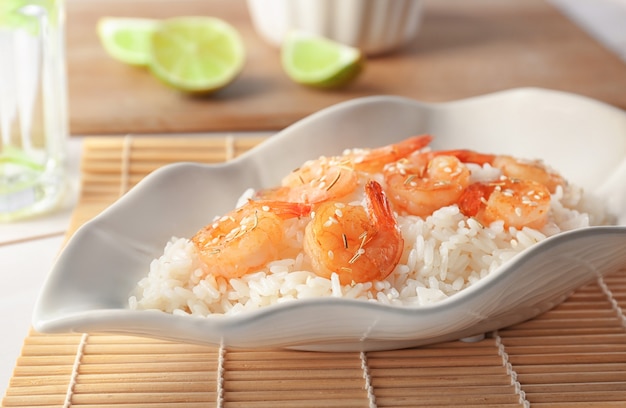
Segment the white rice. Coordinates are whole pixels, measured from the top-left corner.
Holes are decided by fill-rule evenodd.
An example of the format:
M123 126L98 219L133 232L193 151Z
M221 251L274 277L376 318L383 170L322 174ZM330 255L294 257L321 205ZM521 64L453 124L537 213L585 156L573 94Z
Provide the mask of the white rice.
M188 314L201 316L231 314L256 309L273 304L301 299L323 297L341 297L401 306L414 307L435 303L449 297L475 283L527 248L559 232L608 222L601 205L583 194L583 190L570 185L559 189L552 195L549 222L542 230L506 228L499 221L486 228L472 218L465 217L455 205L442 208L425 219L415 216L398 216L398 223L405 242L404 254L395 269L384 281L341 285L335 273L329 280L313 273L306 255L302 252L294 258L277 260L269 263L265 268L236 279L217 278L205 273L193 243L188 238L172 238L165 247L163 255L151 262L149 273L138 284L129 301L131 309L156 309L175 314ZM306 219L288 220L287 240L301 247ZM495 175L492 168L472 168L472 179L492 179Z

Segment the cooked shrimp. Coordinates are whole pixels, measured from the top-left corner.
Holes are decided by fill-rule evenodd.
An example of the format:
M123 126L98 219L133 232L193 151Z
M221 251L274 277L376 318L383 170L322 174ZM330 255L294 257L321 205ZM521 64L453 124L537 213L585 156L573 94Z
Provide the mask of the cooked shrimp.
M505 227L513 227L520 229L526 226L535 229L540 229L546 224L548 212L550 208L550 192L544 184L529 180L512 179L504 177L498 181L487 183L474 183L467 187L459 200L459 207L462 213L475 218L484 225L490 225L493 221L503 220Z
M540 160L525 160L506 155L497 155L480 153L470 150L452 150L450 151L444 151L434 152L434 154L453 155L465 163L474 163L482 165L487 163L501 170L504 175L510 178L515 179L531 180L545 185L551 193L555 193L557 186L565 186L565 181L563 177L554 171L550 169Z
M358 185L358 176L348 159L340 156L336 157L321 157L315 160L308 161L301 167L293 171L283 179L282 186L275 190L274 194L279 198L288 201L309 203L316 204L324 201L340 199L354 192Z
M344 157L349 158L352 163L355 170L370 173L381 172L385 165L399 160L427 146L432 141L432 136L425 134L411 137L410 137L398 143L392 144L377 148L369 149L355 149L349 150L344 153Z
M192 237L192 241L198 250L200 259L204 262L209 274L231 278L241 277L255 268L265 265L276 257L285 246L284 239L284 223L286 219L308 215L310 211L310 206L302 204L271 201L248 201L247 203L204 227Z
M341 199L355 192L364 173L381 172L385 164L398 160L428 145L433 138L427 134L409 138L398 143L372 149L357 149L347 150L343 155L327 157L323 156L317 159L308 161L285 177L283 179L280 187L264 190L257 193L258 198L315 204L327 201Z
M305 229L304 250L310 259L313 271L320 276L330 278L333 272L338 274L341 284L349 284L353 282L365 282L384 279L393 271L401 256L404 243L394 215L380 185L372 180L365 185L366 207L331 201L323 203L315 211L314 216Z
M428 153L422 153L417 155L413 155L408 159L404 159L385 167L384 174L388 194L390 200L397 210L405 212L412 215L427 216L442 207L456 203L465 187L469 186L470 176L470 171L460 160L453 156L434 156Z
M523 160L515 158L511 156L500 155L495 157L492 164L493 166L502 170L503 174L510 178L516 179L531 180L542 184L547 187L550 193L555 193L557 186L565 186L565 181L562 176L546 167L542 161L538 160Z

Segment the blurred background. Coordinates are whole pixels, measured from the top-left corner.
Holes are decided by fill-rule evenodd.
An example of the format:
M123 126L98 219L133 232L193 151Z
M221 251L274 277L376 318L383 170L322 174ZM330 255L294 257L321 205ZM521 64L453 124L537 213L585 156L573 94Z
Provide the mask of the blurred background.
M266 41L255 31L245 0L67 0L67 43L70 101L70 130L75 135L103 134L265 130L278 130L319 109L344 100L374 94L397 94L429 102L441 102L469 97L515 87L540 87L575 92L625 108L626 68L626 0L531 0L522 2L513 0L422 0L421 19L417 34L402 46L388 53L368 58L364 71L357 80L340 90L324 91L298 86L287 77L281 67L278 48ZM226 88L206 98L192 98L164 87L144 70L127 66L109 57L99 42L95 29L98 19L104 16L164 18L181 15L206 15L220 18L234 26L242 36L246 50L246 64L240 76Z

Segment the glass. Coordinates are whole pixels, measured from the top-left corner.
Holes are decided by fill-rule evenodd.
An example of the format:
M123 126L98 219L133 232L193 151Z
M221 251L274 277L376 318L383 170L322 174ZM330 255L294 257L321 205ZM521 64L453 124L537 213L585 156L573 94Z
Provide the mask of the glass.
M60 204L66 188L66 153L68 132L64 21L64 0L0 0L0 221L10 221L28 217L52 210Z

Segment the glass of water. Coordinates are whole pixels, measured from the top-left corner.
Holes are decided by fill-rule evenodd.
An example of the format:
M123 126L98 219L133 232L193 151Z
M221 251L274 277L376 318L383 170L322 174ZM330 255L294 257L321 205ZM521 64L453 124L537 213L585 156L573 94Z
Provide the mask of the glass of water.
M66 191L66 156L68 129L64 21L64 0L0 0L0 222L22 219L50 211L59 206Z

